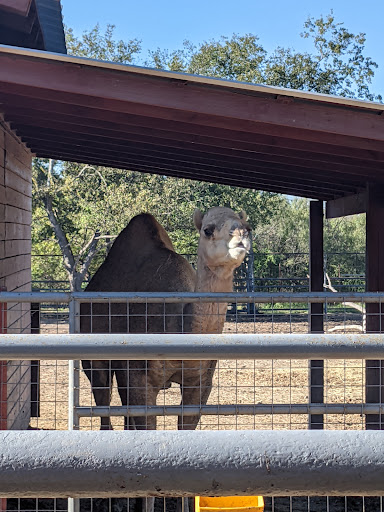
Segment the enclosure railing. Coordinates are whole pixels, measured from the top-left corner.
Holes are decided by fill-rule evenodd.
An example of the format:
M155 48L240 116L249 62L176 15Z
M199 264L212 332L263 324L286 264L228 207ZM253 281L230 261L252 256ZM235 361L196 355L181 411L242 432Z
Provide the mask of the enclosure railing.
M321 359L341 359L384 360L384 334L337 334L333 333L287 334L172 334L140 334L132 333L80 334L80 303L105 304L147 304L212 303L254 304L255 316L259 305L281 305L291 311L298 305L304 306L313 303L323 303L328 308L336 304L355 303L363 306L367 304L378 304L376 316L381 319L384 294L374 293L277 293L273 294L257 293L223 293L219 294L195 293L106 293L102 292L60 293L19 293L1 292L0 302L12 304L29 303L48 303L68 306L69 334L1 334L0 360L40 359L70 360L69 373L69 413L68 430L78 430L80 417L186 415L202 414L209 415L324 414L353 414L357 415L384 414L384 404L379 401L375 403L294 403L252 404L242 403L211 405L171 406L82 406L79 397L79 382L80 368L78 359L151 360L271 359L275 360L292 358L300 360ZM298 489L294 492L309 494L308 488L312 486L312 493L349 494L365 490L354 485L362 466L358 461L360 455L356 452L346 464L356 469L348 484L331 489L332 478L328 479L329 488L321 489L315 478L305 487ZM373 437L361 432L362 437L350 436L350 445L368 455L366 459L372 461L373 453L381 455L371 443ZM259 486L258 490L270 494L286 492L287 486L284 482L283 470L274 490ZM265 458L261 464L268 474L269 452L278 458L275 451L268 452L265 447L271 447L276 438L264 438ZM342 440L343 433L332 433L327 440L323 437L321 442L329 445L333 451ZM378 496L384 494L383 488L371 487L367 484L366 490ZM11 436L7 439L14 442L15 451L21 449L21 438ZM308 450L314 450L315 432L309 433ZM299 447L302 433L290 438ZM160 432L152 433L155 446L160 438ZM304 472L311 466L304 464L299 469ZM143 496L144 489L137 488L137 495ZM290 442L284 432L281 438L284 442ZM181 493L191 491L186 487L178 489ZM110 497L116 495L116 489L109 492ZM315 464L312 475L320 468ZM381 471L378 460L376 470ZM245 467L250 461L244 458ZM323 460L324 472L327 465ZM253 441L257 445L257 435ZM335 460L329 455L328 460Z

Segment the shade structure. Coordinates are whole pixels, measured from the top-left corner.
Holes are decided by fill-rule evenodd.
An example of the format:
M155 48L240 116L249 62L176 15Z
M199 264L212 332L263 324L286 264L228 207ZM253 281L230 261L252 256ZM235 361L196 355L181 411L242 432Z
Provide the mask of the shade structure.
M0 0L0 43L4 44L50 51L61 53L66 53L66 48L60 0Z
M16 132L37 156L200 180L326 200L354 195L366 189L367 182L384 184L384 108L382 104L279 88L242 83L150 69L3 46L0 50L0 110Z

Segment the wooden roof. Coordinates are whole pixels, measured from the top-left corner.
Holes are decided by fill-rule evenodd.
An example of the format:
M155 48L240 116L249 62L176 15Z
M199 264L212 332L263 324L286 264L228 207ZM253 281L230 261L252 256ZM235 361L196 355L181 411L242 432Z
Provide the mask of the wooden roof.
M66 53L65 39L62 18L60 0L0 0L0 43L4 44L50 51L61 53Z
M12 127L37 156L195 179L327 200L353 195L365 189L367 182L384 184L384 105L368 102L285 89L220 80L191 75L168 72L8 47L0 47L0 110Z

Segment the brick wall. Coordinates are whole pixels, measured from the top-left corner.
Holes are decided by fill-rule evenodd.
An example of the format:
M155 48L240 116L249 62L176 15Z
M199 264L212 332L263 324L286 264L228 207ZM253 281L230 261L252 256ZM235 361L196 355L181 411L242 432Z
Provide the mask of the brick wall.
M31 291L31 208L32 204L31 159L31 153L9 128L0 113L0 287L4 287L9 291ZM28 426L30 413L30 367L29 362L7 362L7 429L23 429ZM30 322L30 309L28 304L7 304L7 333L29 332Z

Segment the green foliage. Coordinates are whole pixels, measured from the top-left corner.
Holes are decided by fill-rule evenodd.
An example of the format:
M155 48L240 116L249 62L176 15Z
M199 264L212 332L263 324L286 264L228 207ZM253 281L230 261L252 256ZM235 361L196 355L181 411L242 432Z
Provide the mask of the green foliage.
M98 23L93 29L84 32L81 38L75 36L73 30L67 27L65 29L67 50L69 55L73 55L107 61L111 61L126 64L132 63L136 55L140 53L141 49L141 40L135 39L126 41L120 40L115 40L113 36L115 26L109 23L104 33L102 34Z
M312 48L307 52L297 52L290 48L277 47L270 55L261 45L257 36L253 34L233 34L231 38L222 37L218 40L205 41L196 47L186 40L182 50L168 52L160 49L150 53L149 65L160 68L234 80L271 85L314 92L382 101L382 96L373 94L369 89L377 64L368 56L364 55L366 38L364 33L354 34L347 30L342 23L336 22L332 11L326 17L308 18L304 24L304 30L301 36L310 41Z

